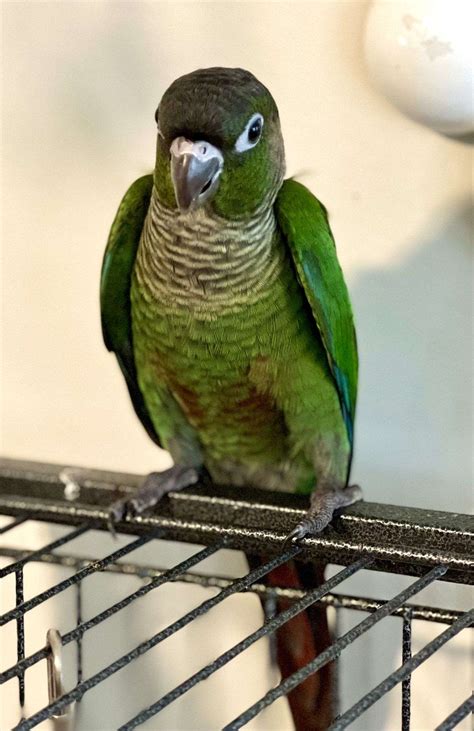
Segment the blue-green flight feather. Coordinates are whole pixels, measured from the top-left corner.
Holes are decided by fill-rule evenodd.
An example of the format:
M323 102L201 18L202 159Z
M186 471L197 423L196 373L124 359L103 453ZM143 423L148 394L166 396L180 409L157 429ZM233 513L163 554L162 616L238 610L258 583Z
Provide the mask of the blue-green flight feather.
M352 446L357 392L358 368L357 346L351 305L347 289L337 257L335 245L324 206L316 199L304 185L290 179L284 182L277 196L276 205L277 220L291 252L299 280L304 290L325 348L330 368L338 391L349 440Z
M133 268L144 222L149 206L154 177L150 174L140 178L133 183L123 198L111 228L103 261L101 276L100 297L102 332L107 349L114 352L126 381L135 411L150 437L158 444L161 444L146 408L143 397L138 385L133 349L132 334L130 292Z

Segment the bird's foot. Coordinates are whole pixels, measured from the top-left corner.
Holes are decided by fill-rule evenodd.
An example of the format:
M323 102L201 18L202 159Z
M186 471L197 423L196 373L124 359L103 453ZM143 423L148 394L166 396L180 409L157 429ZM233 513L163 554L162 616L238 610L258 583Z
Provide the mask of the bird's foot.
M316 490L312 493L310 507L303 518L288 536L285 543L294 543L306 536L320 533L332 520L335 512L362 499L362 489L357 485L353 485L342 488L331 485L322 487Z
M118 500L111 505L108 512L108 525L111 532L115 536L115 525L129 516L140 515L155 506L163 496L172 491L177 491L196 483L199 478L199 471L195 468L176 465L162 472L152 472L145 479L142 485L132 497L128 497Z

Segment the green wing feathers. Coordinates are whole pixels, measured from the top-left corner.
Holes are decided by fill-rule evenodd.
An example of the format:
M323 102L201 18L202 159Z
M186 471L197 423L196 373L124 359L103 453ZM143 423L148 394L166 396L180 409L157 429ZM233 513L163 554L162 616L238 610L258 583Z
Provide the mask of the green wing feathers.
M357 346L351 305L347 289L337 257L335 245L324 206L301 184L291 179L285 181L276 199L276 212L278 223L289 247L300 283L303 288L322 339L330 367L339 395L342 412L350 443L352 445L357 392L358 366Z
M100 296L102 329L105 344L108 350L120 353L131 348L131 326L130 291L132 272L144 222L149 206L154 177L150 174L135 181L128 190L121 202L111 228L104 256L101 273Z
M160 443L147 410L137 382L136 370L133 352L131 314L130 291L133 268L144 222L149 206L154 177L150 174L137 179L128 190L121 203L111 228L104 256L101 274L100 297L102 332L107 349L114 352L126 381L135 411L149 435L156 443Z

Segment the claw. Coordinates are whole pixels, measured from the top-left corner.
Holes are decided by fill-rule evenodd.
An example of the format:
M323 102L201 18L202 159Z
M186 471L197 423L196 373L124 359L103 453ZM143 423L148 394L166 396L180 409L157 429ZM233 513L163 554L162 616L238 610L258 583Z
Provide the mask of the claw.
M292 543L292 545L296 544L303 538L307 535L309 531L309 527L306 523L306 521L301 521L303 522L298 523L296 527L291 531L285 539L283 543L283 549L286 550Z
M107 526L110 533L115 540L117 537L117 533L115 527L115 517L112 512L113 511L109 510L107 518Z
M107 517L107 525L110 532L115 538L116 535L116 524L124 520L129 516L137 516L152 508L160 501L163 496L172 491L177 491L197 482L200 475L197 469L177 465L161 473L150 473L138 491L133 497L119 499L110 506Z
M290 533L284 541L283 548L286 549L288 545L297 543L303 538L309 535L320 534L330 523L336 532L342 532L338 520L343 508L361 499L362 495L361 488L357 485L353 485L345 488L336 488L332 487L315 491L311 497L311 506L304 517Z
M127 505L128 504L126 499L122 499L117 501L111 505L108 511L107 520L107 526L112 536L116 539L116 524L124 520L128 514Z

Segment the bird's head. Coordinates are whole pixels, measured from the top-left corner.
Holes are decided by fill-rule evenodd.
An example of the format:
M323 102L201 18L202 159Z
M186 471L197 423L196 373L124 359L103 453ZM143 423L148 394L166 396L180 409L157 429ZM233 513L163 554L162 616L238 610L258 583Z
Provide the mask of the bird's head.
M209 205L217 214L227 218L235 218L251 214L265 201L272 202L281 184L284 174L284 148L277 106L268 89L249 72L241 69L211 68L196 71L175 80L165 93L156 112L158 132L155 185L160 199L166 206L186 211Z

